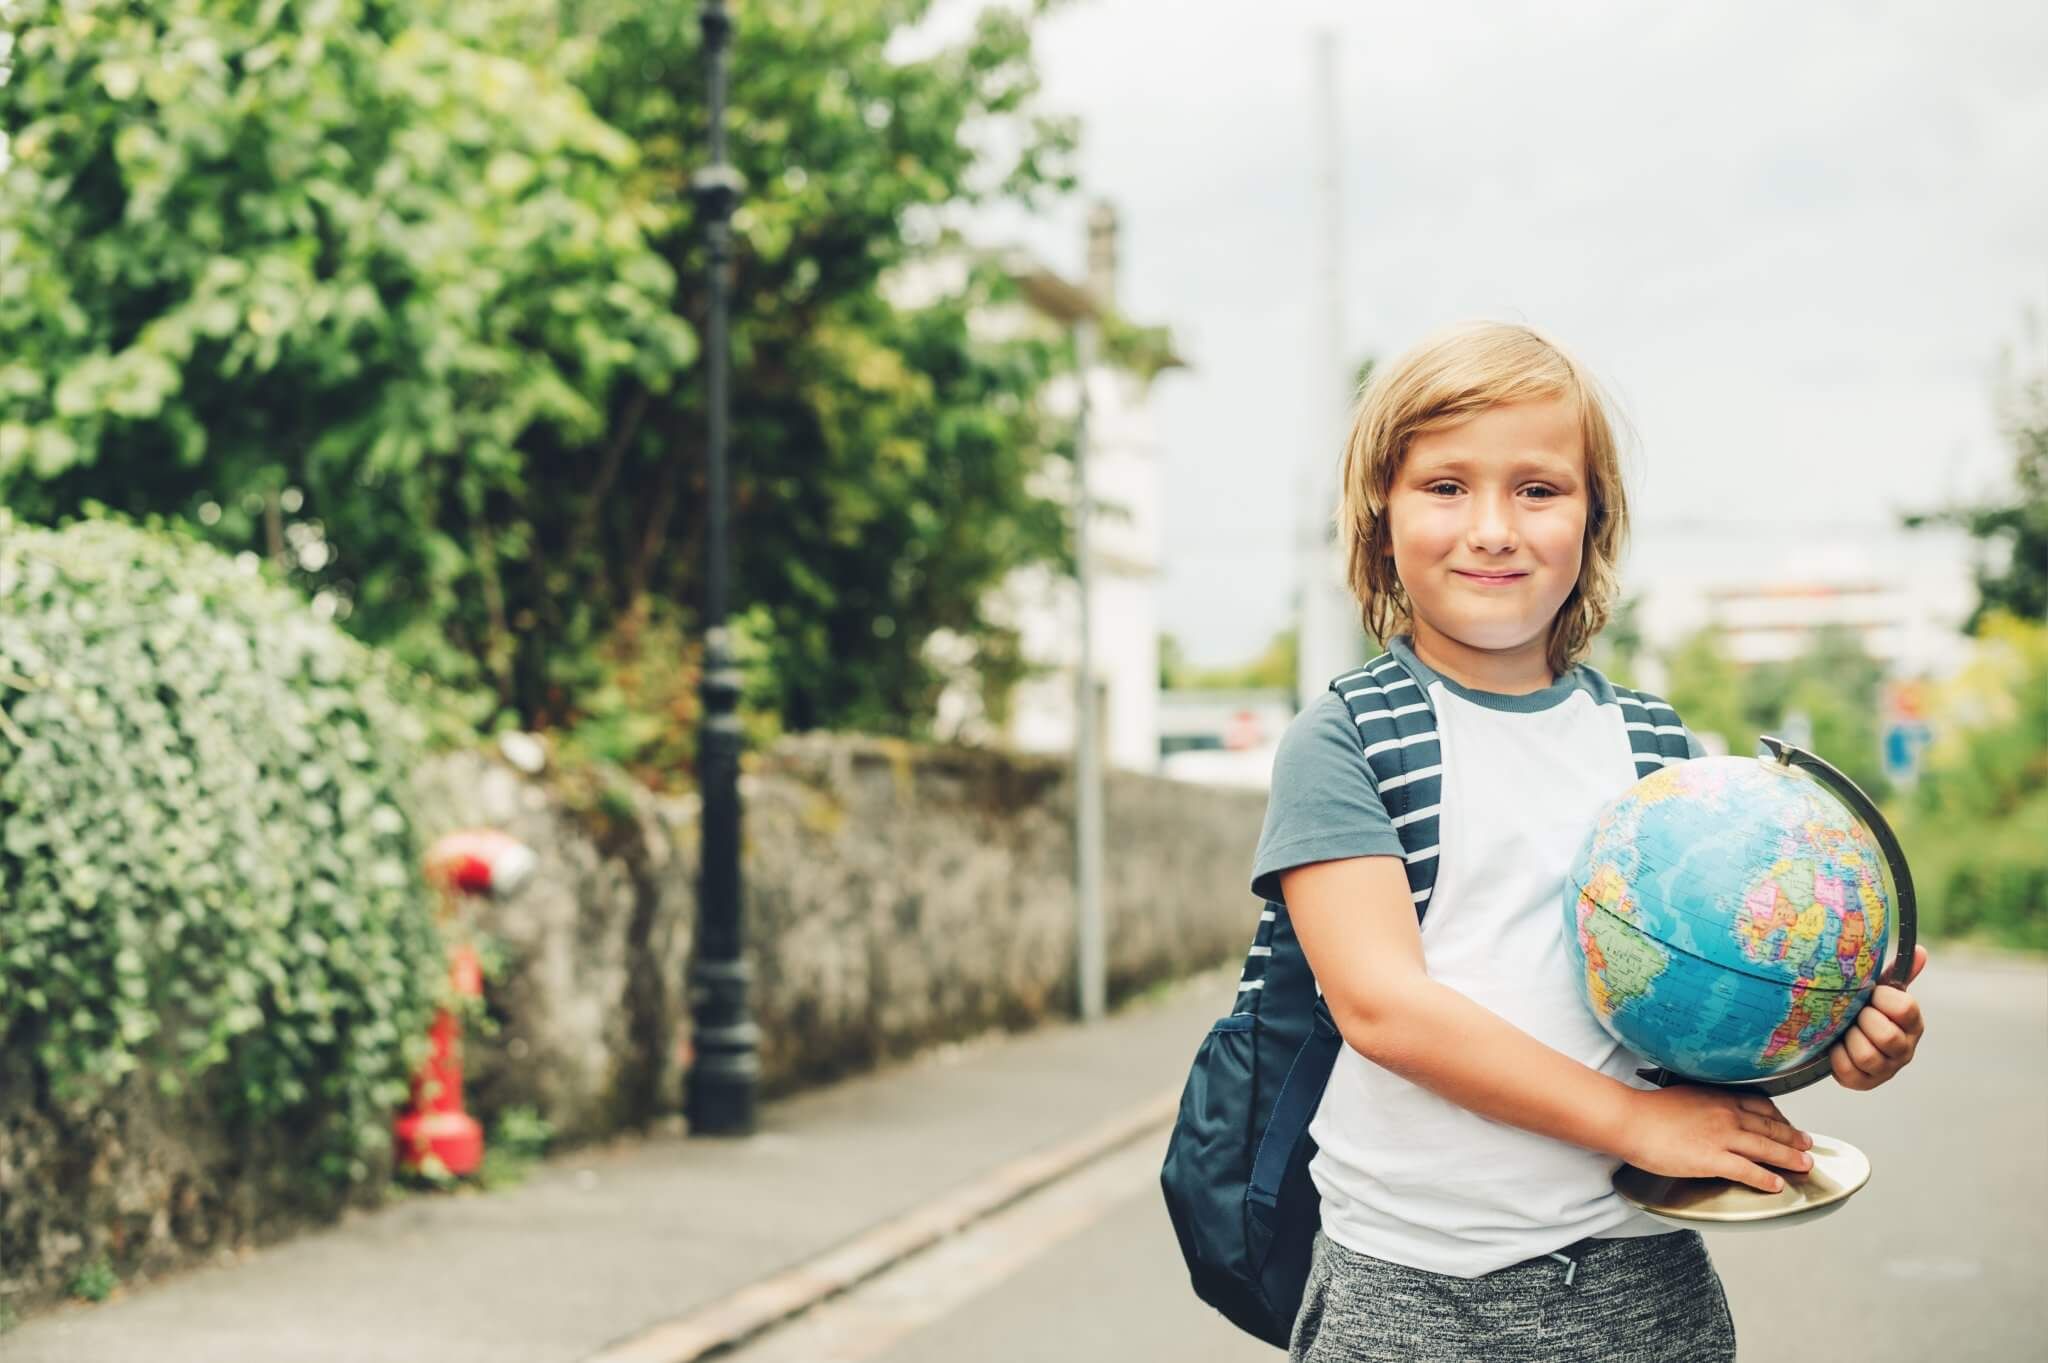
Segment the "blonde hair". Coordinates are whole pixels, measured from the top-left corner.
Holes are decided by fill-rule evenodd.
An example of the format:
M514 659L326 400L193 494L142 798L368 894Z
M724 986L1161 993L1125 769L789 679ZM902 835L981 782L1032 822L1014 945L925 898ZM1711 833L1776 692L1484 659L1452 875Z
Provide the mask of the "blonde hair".
M1360 607L1363 626L1380 643L1413 628L1412 609L1394 568L1387 514L1392 485L1415 435L1455 425L1493 406L1525 400L1562 399L1578 409L1590 495L1579 579L1551 623L1547 659L1554 674L1563 675L1586 654L1594 637L1606 625L1618 592L1619 565L1627 535L1627 509L1617 444L1602 395L1589 374L1557 344L1525 325L1470 321L1429 336L1370 377L1358 400L1342 457L1337 528L1347 556L1349 585Z

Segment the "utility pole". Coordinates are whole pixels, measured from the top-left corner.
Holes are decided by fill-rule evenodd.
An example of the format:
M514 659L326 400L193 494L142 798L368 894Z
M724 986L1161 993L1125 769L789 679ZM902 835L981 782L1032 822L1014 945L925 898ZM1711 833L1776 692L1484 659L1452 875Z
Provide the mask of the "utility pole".
M1074 526L1079 604L1079 631L1075 694L1075 814L1078 1013L1083 1021L1098 1021L1105 1013L1106 975L1105 933L1101 890L1103 801L1100 741L1098 736L1092 637L1092 574L1090 532L1090 498L1087 474L1090 404L1090 377L1095 355L1095 322L1085 315L1073 327L1079 386L1074 455Z
M704 0L700 21L710 68L710 161L691 179L691 191L706 227L709 250L710 302L706 344L708 431L708 564L698 772L702 799L701 860L694 960L689 979L694 1057L686 1083L685 1106L689 1131L695 1135L747 1135L756 1128L759 1034L749 1012L750 968L744 958L740 862L740 806L737 781L742 738L736 713L740 684L727 629L729 484L727 462L729 386L728 297L729 221L744 184L727 161L725 115L730 18L723 0Z
M1346 342L1343 303L1342 144L1337 65L1338 39L1334 31L1320 28L1312 37L1312 93L1318 162L1315 181L1319 238L1317 287L1322 307L1319 330L1312 347L1311 448L1300 472L1297 544L1297 707L1305 708L1322 694L1330 679L1365 659L1362 624L1345 582L1335 543L1333 517L1338 491L1335 472L1340 462L1352 389L1352 363Z

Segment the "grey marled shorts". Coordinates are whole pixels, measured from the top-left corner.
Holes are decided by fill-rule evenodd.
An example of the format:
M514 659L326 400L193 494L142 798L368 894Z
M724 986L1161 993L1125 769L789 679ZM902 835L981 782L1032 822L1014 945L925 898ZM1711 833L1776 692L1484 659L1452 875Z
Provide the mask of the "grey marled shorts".
M1687 1230L1646 1237L1586 1240L1565 1249L1573 1264L1543 1255L1470 1279L1431 1273L1356 1253L1317 1232L1303 1303L1292 1332L1290 1363L1700 1363L1726 1363L1736 1357L1735 1331L1722 1286L1699 1233Z

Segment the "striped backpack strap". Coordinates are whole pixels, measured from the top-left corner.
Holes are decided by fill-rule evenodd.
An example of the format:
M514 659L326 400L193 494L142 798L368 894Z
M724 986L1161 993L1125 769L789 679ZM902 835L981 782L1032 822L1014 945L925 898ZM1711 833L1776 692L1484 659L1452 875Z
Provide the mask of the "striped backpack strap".
M1443 775L1442 752L1435 716L1420 682L1390 652L1331 682L1331 688L1343 699L1357 727L1377 793L1404 847L1406 872L1419 923L1424 916L1438 876Z
M1419 922L1436 881L1442 765L1434 715L1419 685L1391 653L1384 653L1361 668L1338 676L1328 687L1343 700L1357 728L1373 779L1405 850L1407 875ZM1281 904L1267 900L1240 979L1233 1012L1258 1014L1269 982L1282 992L1312 988L1319 994Z
M1615 685L1612 689L1622 710L1638 780L1672 763L1687 760L1690 756L1685 727L1676 710L1664 699L1650 692L1630 689Z

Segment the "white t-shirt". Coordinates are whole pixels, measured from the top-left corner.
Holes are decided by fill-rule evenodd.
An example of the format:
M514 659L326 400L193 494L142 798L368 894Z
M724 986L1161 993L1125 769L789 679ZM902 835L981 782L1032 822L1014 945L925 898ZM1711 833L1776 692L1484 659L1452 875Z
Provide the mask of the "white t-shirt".
M1439 871L1420 930L1427 973L1555 1050L1637 1088L1652 1087L1633 1073L1645 1061L1603 1032L1579 996L1564 942L1561 896L1571 861L1604 805L1638 779L1622 712L1605 677L1583 664L1542 691L1514 696L1473 690L1429 670L1400 637L1388 646L1426 689L1439 731L1443 768ZM1615 1158L1484 1117L1380 1067L1346 1045L1340 1051L1309 1133L1320 1148L1309 1170L1322 1199L1322 1226L1333 1241L1362 1254L1444 1275L1474 1277L1586 1238L1667 1234L1671 1228L1635 1210L1612 1190ZM1341 699L1327 692L1295 718L1277 754L1267 820L1254 867L1254 892L1279 900L1279 871L1340 856L1402 853L1371 780L1356 729Z

